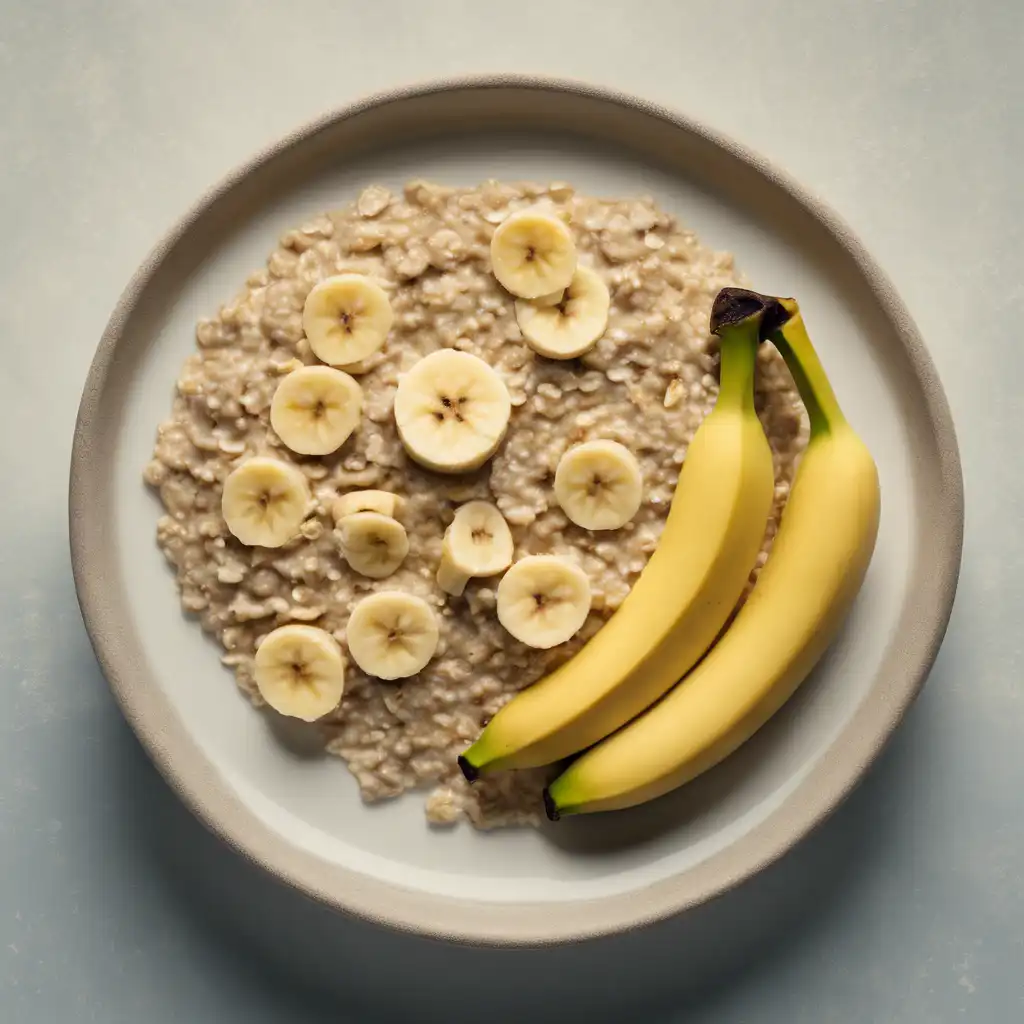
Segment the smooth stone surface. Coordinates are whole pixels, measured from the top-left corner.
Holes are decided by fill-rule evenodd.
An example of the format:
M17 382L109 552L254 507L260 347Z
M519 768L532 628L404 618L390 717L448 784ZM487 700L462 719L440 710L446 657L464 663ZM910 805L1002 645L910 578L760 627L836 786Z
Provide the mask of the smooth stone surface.
M1024 356L1013 329L1020 295L1024 76L1017 60L1024 10L992 0L961 4L733 2L728 67L716 52L725 15L711 5L522 3L513 12L457 2L354 6L318 1L262 9L234 0L165 6L51 0L3 12L0 81L8 98L0 118L0 196L9 243L0 251L3 465L12 472L3 507L0 676L7 705L0 724L0 1002L5 1023L66 1019L110 1022L231 1021L447 1020L476 1006L492 1020L637 1017L706 1022L1010 1021L1022 1012L1021 937L1024 914L1024 704L1019 694L1022 495L1016 417ZM762 877L698 914L628 938L541 954L455 950L352 925L306 904L242 863L198 826L149 767L97 673L75 606L66 550L65 473L78 394L98 335L125 280L159 234L204 187L257 147L325 109L398 82L485 68L578 75L676 106L763 152L836 206L891 274L929 344L958 422L969 499L965 562L950 634L924 695L868 781L820 832Z

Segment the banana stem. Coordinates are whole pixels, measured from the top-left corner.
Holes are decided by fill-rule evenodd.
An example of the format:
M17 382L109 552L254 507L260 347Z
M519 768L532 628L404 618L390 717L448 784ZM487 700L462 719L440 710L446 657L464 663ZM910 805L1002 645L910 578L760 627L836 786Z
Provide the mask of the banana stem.
M729 407L744 412L753 410L757 348L762 338L789 316L790 311L775 298L740 288L723 288L715 298L710 317L710 330L721 338L721 379L717 407Z
M757 351L760 341L759 336L760 318L751 318L740 323L722 328L720 332L721 372L720 390L717 402L718 407L728 407L743 411L754 409L754 383Z
M783 304L793 314L786 322L772 330L768 336L783 357L795 382L809 417L811 438L828 433L846 421L818 356L811 342L802 316L796 303L792 300L783 300Z

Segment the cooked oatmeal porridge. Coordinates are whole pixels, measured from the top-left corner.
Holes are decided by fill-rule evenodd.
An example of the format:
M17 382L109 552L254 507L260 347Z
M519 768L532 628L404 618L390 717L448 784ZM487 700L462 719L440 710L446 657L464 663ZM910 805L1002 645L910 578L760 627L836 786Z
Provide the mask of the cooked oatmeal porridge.
M606 200L577 195L569 185L487 183L458 190L416 180L399 195L371 185L350 205L289 231L236 298L197 326L197 351L184 363L169 419L161 425L145 478L157 490L165 510L157 529L158 543L176 572L183 608L219 641L240 688L257 706L263 703L253 677L255 649L270 631L286 623L307 623L328 631L342 646L352 605L373 592L400 590L430 603L441 633L435 655L418 675L392 683L368 676L349 657L341 706L318 722L327 750L345 760L367 802L391 798L413 788L425 790L427 820L440 825L466 817L479 828L539 822L545 771L503 772L468 786L455 760L504 703L573 655L620 605L659 539L687 446L717 397L717 341L707 332L710 307L719 289L739 283L731 255L712 251L647 198ZM395 316L385 347L356 368L363 395L362 415L353 435L333 455L305 457L288 450L270 426L270 403L280 379L299 365L317 363L303 330L303 306L311 289L327 277L350 272L370 277L385 289ZM555 361L539 357L523 342L511 297L492 276L489 243L495 227L512 211L542 202L559 212L572 227L581 264L599 272L611 294L608 324L596 346L577 360ZM495 614L497 578L471 579L460 598L446 595L435 581L445 529L459 505L476 498L496 503L511 528L516 555L560 554L588 576L594 601L584 626L571 640L546 651L527 647L504 630ZM434 474L409 459L396 430L392 405L399 378L425 355L446 347L476 355L499 373L514 406L503 445L480 469L461 475ZM594 533L571 524L555 500L552 487L557 462L570 446L593 439L617 440L636 456L643 476L643 504L629 523L614 532ZM296 538L280 548L246 547L229 532L221 512L221 490L230 471L257 454L271 456L302 470L313 500ZM342 555L331 509L339 494L356 489L382 489L402 495L410 550L398 570L384 580L355 574ZM775 508L752 580L763 563L806 436L801 404L780 356L767 344L759 350L758 410L773 449L776 478Z

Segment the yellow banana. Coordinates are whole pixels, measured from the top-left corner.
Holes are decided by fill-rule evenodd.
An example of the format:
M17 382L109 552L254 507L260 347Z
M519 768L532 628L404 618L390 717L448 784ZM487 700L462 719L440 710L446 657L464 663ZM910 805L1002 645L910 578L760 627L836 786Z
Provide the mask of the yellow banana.
M544 799L550 817L622 808L645 802L678 787L714 766L752 736L789 698L812 669L834 637L862 583L874 549L880 513L880 495L876 466L867 448L845 420L808 336L800 311L793 300L780 300L790 318L769 333L791 370L809 414L812 432L768 560L748 602L708 656L657 705L575 761L549 788Z
M754 379L759 333L768 310L759 296L739 289L726 289L716 302L711 324L721 338L721 387L716 406L697 431L688 450L661 541L621 608L575 657L506 705L458 761L468 779L496 769L535 767L560 760L601 740L656 701L704 654L722 628L742 592L761 545L773 497L773 470L770 449L754 409Z

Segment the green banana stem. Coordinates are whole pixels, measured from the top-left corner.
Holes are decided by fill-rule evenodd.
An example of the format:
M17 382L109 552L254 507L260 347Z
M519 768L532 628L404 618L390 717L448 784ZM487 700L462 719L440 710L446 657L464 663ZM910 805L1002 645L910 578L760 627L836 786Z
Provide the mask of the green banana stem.
M787 320L770 331L768 338L777 348L787 364L809 416L811 438L829 433L846 422L837 399L810 339L801 313L795 300L783 298L780 302L790 315Z
M720 389L716 408L732 408L743 412L753 410L757 348L765 333L789 314L775 299L745 289L725 288L717 296L711 313L710 324L712 332L719 335L721 356Z
M721 355L720 388L717 403L718 407L747 411L752 410L754 405L754 380L759 340L759 323L755 321L745 321L722 330L720 347Z

